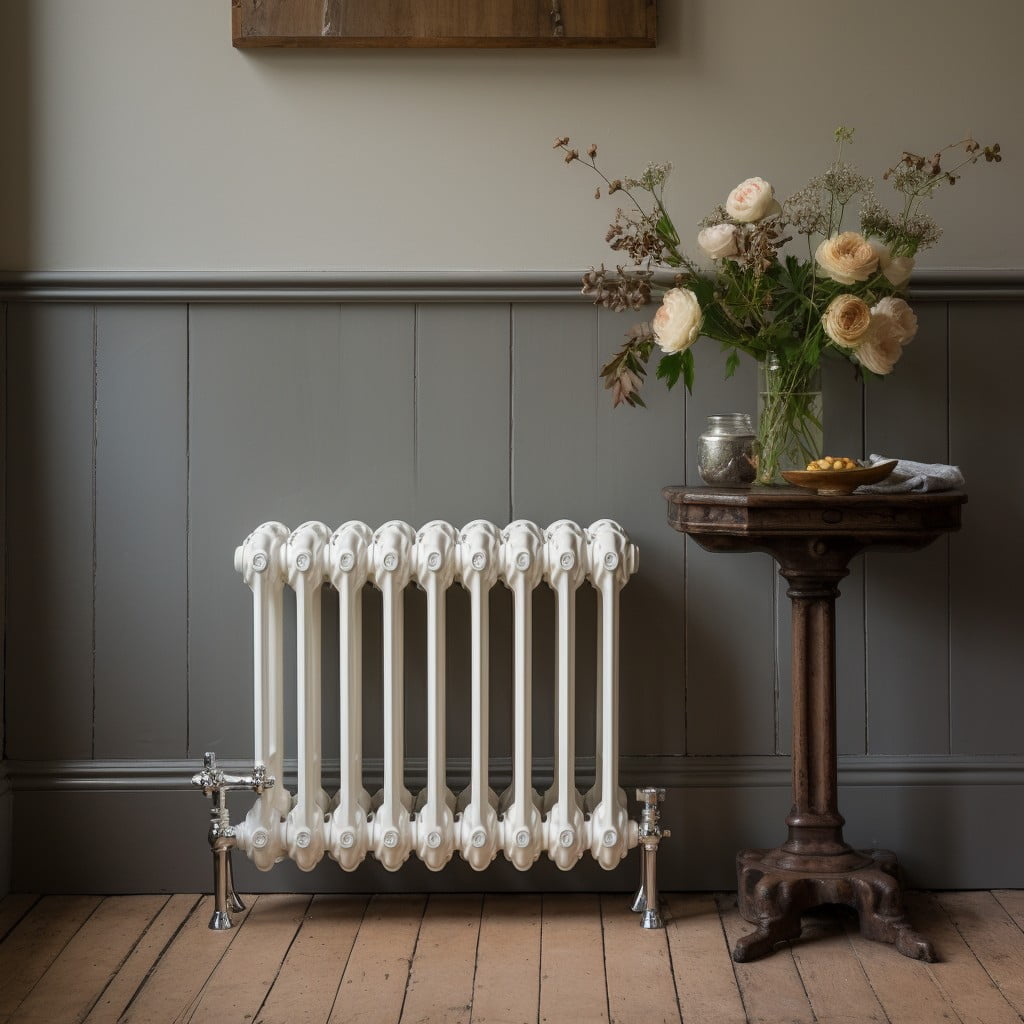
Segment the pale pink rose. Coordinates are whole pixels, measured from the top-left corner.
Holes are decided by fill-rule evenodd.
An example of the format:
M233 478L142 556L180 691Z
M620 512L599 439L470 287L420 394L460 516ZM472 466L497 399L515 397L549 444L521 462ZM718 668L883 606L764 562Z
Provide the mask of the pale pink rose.
M872 312L864 301L851 294L841 294L831 301L822 318L822 326L828 337L837 345L847 348L856 348L866 337L872 324Z
M896 326L887 316L872 318L872 325L865 339L854 351L854 357L865 367L873 373L884 376L890 374L903 351Z
M736 255L738 251L736 236L737 228L733 225L724 223L705 228L699 232L697 240L699 245L710 258L715 260L730 256Z
M691 290L683 288L671 288L664 296L661 305L655 315L652 324L653 332L662 350L668 353L683 351L690 347L697 339L702 318L702 313L696 296Z
M816 263L834 280L847 285L865 281L873 275L878 267L878 256L872 247L863 236L856 232L848 231L820 242L815 254Z
M774 197L774 189L768 182L758 176L747 179L734 188L728 197L725 205L728 213L736 221L742 223L752 223L781 211L781 207Z
M918 325L917 316L907 302L900 297L888 296L881 299L870 311L874 319L885 318L894 325L894 331L899 340L901 345L906 345L916 336Z
M892 257L887 246L883 243L873 240L869 242L879 259L879 270L894 287L899 288L906 284L912 273L914 266L914 258L907 256Z

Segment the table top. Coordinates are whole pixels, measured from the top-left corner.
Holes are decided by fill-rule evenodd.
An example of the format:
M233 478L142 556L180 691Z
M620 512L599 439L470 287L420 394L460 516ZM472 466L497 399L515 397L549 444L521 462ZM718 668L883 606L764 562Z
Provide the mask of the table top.
M959 529L962 507L968 496L962 489L918 494L879 494L821 495L797 487L758 487L739 489L674 485L663 488L662 493L668 502L668 522L674 528L687 534L816 536L857 536L865 543L918 535L934 535Z

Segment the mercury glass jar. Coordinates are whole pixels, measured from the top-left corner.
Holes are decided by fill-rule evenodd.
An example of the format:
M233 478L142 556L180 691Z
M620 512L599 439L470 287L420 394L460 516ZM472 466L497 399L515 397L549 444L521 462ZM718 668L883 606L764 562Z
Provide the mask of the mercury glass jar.
M749 414L741 413L729 413L709 416L707 430L698 438L697 459L698 473L703 481L710 486L731 487L749 487L756 477L755 435Z

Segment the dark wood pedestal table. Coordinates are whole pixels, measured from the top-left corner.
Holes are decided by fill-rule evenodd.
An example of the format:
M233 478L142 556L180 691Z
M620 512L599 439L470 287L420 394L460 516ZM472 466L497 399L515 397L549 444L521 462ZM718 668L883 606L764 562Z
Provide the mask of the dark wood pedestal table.
M905 915L896 857L891 851L855 851L844 841L837 789L835 624L834 615L839 581L847 575L849 561L865 547L911 552L958 528L965 493L953 491L932 494L823 496L793 488L759 488L744 490L673 486L664 488L670 525L712 552L768 552L787 581L792 613L792 779L793 805L787 820L788 838L779 848L742 850L737 856L738 900L741 915L758 928L738 941L732 957L742 963L767 954L781 941L800 936L801 914L824 904L845 904L858 910L862 935L893 944L905 956L933 962L933 946L913 931Z

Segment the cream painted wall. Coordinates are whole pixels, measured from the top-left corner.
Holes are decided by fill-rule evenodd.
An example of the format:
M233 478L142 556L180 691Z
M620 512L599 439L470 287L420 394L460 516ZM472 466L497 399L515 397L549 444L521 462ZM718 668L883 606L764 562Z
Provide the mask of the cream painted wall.
M967 133L1001 142L1008 158L998 169L984 167L934 204L947 236L923 264L948 267L1019 267L1020 202L1007 208L1003 197L1018 192L1024 161L1024 76L1018 48L1024 35L1024 6L1019 1L822 3L808 0L660 0L660 45L654 51L237 51L230 45L230 0L1 0L0 5L0 270L122 270L575 269L606 257L602 237L613 204L592 202L593 181L579 167L565 168L549 146L558 133L600 145L608 171L628 174L654 158L676 164L671 200L680 225L693 224L740 179L756 172L788 193L831 157L831 130L840 122L859 128L854 156L865 170L881 172L903 148L929 149Z

